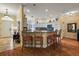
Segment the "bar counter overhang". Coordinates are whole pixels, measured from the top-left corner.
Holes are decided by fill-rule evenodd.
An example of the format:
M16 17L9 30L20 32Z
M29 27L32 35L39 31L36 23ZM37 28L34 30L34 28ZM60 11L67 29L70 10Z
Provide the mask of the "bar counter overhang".
M54 31L51 32L47 31L24 31L23 30L22 35L27 34L32 36L33 37L37 35L44 37L43 38L43 47L41 48L45 48L51 45L51 42L48 46L47 41L47 36L49 35L56 34L56 32ZM31 47L34 47L34 43L33 46ZM35 46L38 47L40 46ZM34 40L34 38L32 39ZM33 42L34 42L35 41L33 41ZM28 47L29 47L29 46L28 45Z

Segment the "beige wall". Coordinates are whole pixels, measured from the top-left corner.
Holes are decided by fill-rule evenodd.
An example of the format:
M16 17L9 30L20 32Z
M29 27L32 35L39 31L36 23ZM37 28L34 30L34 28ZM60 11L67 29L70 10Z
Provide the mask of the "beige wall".
M77 39L77 37L76 33L67 32L67 24L70 23L77 23L77 30L79 27L79 13L75 13L77 14L69 15L65 15L60 17L59 20L60 25L61 25L63 37L71 38L76 39Z

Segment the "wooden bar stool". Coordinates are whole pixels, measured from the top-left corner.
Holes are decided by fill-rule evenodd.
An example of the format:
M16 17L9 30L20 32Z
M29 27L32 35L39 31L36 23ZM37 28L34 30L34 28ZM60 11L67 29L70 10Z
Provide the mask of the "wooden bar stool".
M36 36L35 34L34 39L34 45L36 48L36 45L41 45L42 48L43 46L43 37L41 36Z
M47 36L47 46L49 46L53 44L55 47L56 45L55 44L57 43L56 34L54 33L52 34Z
M57 37L55 33L52 37L54 48L58 47L57 46Z
M53 40L52 35L48 35L47 38L47 46L51 45L52 43L53 45Z
M27 47L28 44L28 47L32 47L33 43L33 37L30 35L23 35L23 47Z

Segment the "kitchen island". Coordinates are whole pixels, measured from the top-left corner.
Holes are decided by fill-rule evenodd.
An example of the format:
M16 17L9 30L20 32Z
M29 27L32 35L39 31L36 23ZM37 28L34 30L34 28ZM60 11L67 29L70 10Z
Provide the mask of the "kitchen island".
M36 35L42 36L43 38L43 48L46 48L48 46L47 41L48 34L49 35L56 34L56 32L52 32L44 31L32 31L34 32L30 31L23 31L23 33L21 34L25 35L23 34L32 35L30 36L34 37ZM34 42L34 38L33 38L33 42ZM33 45L32 47L34 47L34 43ZM38 47L40 46L35 46ZM50 44L49 45L50 47Z

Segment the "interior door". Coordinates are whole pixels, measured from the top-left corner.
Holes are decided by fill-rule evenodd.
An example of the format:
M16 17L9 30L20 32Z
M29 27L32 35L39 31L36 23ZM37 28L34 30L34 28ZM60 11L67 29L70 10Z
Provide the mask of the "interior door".
M10 21L2 21L1 26L1 36L4 37L11 37L12 36L11 32L12 28L11 30L12 24L12 22Z

